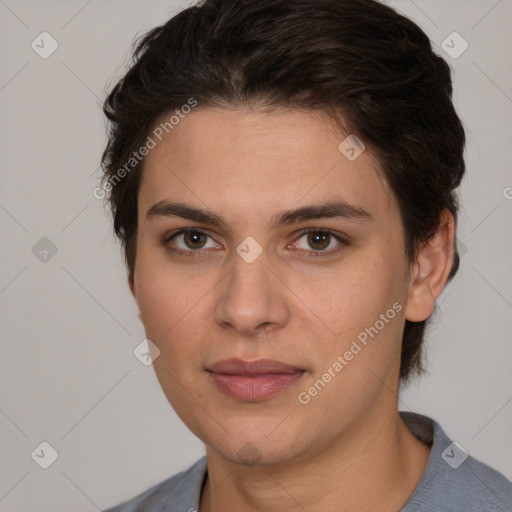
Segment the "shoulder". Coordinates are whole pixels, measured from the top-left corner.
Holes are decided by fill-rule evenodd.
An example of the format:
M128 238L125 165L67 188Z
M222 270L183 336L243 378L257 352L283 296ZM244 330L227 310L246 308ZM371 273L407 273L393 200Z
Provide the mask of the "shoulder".
M103 512L158 512L163 511L170 512L179 511L193 511L198 509L200 493L207 466L206 457L202 457L188 469L173 476L153 486L147 490L131 499Z
M405 512L435 510L440 511L489 512L508 511L512 510L512 483L503 475L494 469L473 457L458 443L449 438L439 424L429 418L414 414L416 420L420 419L423 423L430 426L432 433L432 450L426 469L416 489L407 504L401 511Z

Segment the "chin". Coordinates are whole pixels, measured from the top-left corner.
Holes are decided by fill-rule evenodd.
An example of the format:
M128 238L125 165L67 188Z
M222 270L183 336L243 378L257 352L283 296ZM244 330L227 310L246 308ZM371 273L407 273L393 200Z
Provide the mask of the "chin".
M305 449L306 439L295 431L305 429L295 429L293 423L288 419L283 420L286 416L281 417L239 418L223 423L223 425L229 433L224 432L224 435L220 436L209 433L201 437L204 443L223 457L231 462L248 466L284 464L298 458Z
M235 464L241 464L247 466L270 466L290 463L297 458L298 454L292 447L285 443L278 444L274 443L263 442L256 440L241 440L241 443L233 443L228 446L220 446L214 442L211 447L224 458Z

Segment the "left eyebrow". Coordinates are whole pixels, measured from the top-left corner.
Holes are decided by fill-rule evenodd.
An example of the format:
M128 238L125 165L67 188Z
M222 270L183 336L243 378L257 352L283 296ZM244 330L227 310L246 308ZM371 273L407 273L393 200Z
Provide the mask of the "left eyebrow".
M311 220L330 218L343 218L356 221L370 221L374 220L373 216L366 210L356 205L351 204L344 200L339 200L324 202L318 205L310 205L291 210L283 211L274 215L271 220L271 228L275 229L282 225L286 225ZM210 210L197 208L180 202L174 202L163 200L150 207L146 214L147 219L160 216L167 217L177 216L217 227L227 228L228 222L219 215Z
M276 229L279 225L296 223L303 221L320 219L325 218L344 218L349 220L362 221L371 221L375 219L369 212L362 208L340 199L340 200L325 202L319 205L311 205L292 210L281 212L275 215L272 219L272 227Z

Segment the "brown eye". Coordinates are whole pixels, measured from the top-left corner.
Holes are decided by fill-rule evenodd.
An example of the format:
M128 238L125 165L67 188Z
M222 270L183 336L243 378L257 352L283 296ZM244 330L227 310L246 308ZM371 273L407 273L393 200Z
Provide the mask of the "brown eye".
M326 256L333 255L351 243L342 236L327 229L320 229L308 229L303 231L301 236L292 244L294 249L300 249L308 254L308 256Z
M312 249L317 250L322 250L328 247L331 240L331 236L329 232L317 231L308 233L307 239L308 243Z
M183 234L183 240L188 249L199 249L203 248L206 243L206 238L207 238L205 234L197 231L192 231Z
M184 229L175 233L171 236L166 236L163 241L164 245L175 252L191 254L195 252L199 252L203 249L210 249L219 248L211 236L202 231L195 229Z

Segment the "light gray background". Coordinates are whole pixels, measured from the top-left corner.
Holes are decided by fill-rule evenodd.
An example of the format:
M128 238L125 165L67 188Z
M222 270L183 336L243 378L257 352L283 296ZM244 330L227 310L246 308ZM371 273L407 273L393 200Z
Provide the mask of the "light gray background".
M0 387L0 511L95 511L122 501L186 467L203 454L203 445L184 427L164 398L151 367L144 367L131 353L145 336L128 288L118 245L113 240L109 218L101 203L91 195L99 180L99 159L106 140L101 103L112 77L119 77L128 59L133 38L165 20L187 4L168 0L52 1L0 0L0 92L1 182L0 191L1 259L0 282L1 331ZM511 0L397 0L388 3L418 22L455 70L455 103L468 131L467 175L462 188L462 208L459 229L463 255L459 274L442 295L436 329L431 329L428 343L429 375L406 389L400 407L431 415L441 423L447 432L473 455L512 478L512 347L511 341L512 278L510 259L512 252L512 143ZM60 46L49 58L43 59L31 49L31 43L42 31L48 31ZM453 31L459 32L470 46L457 60L450 57L441 49L442 42ZM30 456L41 441L50 442L60 456L44 471ZM45 236L57 246L57 254L42 263L31 250Z

